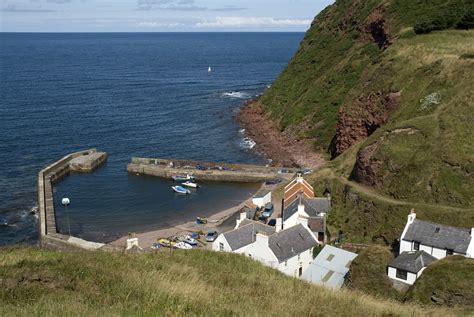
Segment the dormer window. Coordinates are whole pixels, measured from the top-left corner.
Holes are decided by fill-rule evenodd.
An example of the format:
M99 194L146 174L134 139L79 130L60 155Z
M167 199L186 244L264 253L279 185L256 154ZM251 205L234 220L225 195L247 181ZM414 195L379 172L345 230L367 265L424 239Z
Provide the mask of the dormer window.
M414 241L413 244L413 249L417 251L419 250L420 246L420 242Z

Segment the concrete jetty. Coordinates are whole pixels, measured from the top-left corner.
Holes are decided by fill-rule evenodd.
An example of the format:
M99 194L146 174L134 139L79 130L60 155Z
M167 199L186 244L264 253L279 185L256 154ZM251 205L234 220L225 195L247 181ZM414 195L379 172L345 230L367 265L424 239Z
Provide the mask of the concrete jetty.
M38 220L40 246L44 247L64 250L77 249L93 249L102 248L105 244L91 242L78 238L57 233L56 218L54 204L53 189L53 185L72 171L89 172L96 168L106 160L107 156L106 152L97 152L95 148L74 153L68 155L48 166L39 172L38 177L38 202L39 222Z
M85 155L81 155L76 157L71 160L69 164L71 171L80 172L91 172L104 162L108 155L104 152L93 152Z
M167 178L171 178L171 176L179 174L192 174L196 180L213 181L242 182L261 182L278 178L290 179L298 170L294 168L280 168L267 166L243 164L235 164L197 161L164 159L156 158L143 158L133 157L127 168L130 173L141 174Z

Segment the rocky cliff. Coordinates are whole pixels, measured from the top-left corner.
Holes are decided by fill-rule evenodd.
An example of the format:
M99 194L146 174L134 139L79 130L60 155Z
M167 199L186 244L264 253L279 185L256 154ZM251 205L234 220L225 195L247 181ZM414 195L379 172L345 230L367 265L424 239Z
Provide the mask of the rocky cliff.
M474 131L470 125L474 119L473 108L474 32L473 27L474 7L473 1L455 0L414 1L410 0L338 0L318 15L305 35L297 52L286 68L259 101L265 116L289 143L304 142L330 161L313 175L313 183L321 192L329 190L333 193L334 213L329 217L330 229L335 233L342 230L350 240L375 241L390 244L400 233L410 208L416 207L418 214L425 219L453 225L472 227L474 222Z

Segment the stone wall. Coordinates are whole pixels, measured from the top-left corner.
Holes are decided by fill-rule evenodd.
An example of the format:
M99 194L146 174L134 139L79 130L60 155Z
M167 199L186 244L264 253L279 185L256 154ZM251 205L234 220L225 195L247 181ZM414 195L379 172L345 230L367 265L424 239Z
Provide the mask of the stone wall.
M131 173L148 175L166 178L171 178L172 175L181 174L192 174L197 180L214 181L243 182L261 182L277 178L287 178L292 177L297 170L290 168L284 169L286 173L279 173L280 169L273 167L244 164L237 164L176 160L167 160L155 158L132 158L132 162L127 166L127 170ZM204 169L197 169L196 166L200 166Z
M74 246L68 243L69 236L64 236L57 233L53 191L53 184L69 174L71 170L70 165L70 161L78 157L97 153L96 149L89 149L89 150L73 153L68 155L48 166L39 172L38 177L38 205L39 219L38 223L39 229L39 238L40 246L49 248L60 249L77 249L79 246Z

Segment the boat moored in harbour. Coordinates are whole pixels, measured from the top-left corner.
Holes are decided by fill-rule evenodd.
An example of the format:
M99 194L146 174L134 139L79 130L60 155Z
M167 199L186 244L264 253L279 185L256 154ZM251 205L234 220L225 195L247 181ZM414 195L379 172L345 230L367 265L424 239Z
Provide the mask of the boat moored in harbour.
M187 181L183 183L182 184L182 185L187 187L196 188L201 187L198 184L193 181L189 180L190 181Z
M179 182L188 181L194 181L194 177L191 175L188 174L184 175L174 175L170 177L175 181Z
M191 192L187 189L181 186L172 186L171 189L177 193L182 194L190 194Z

